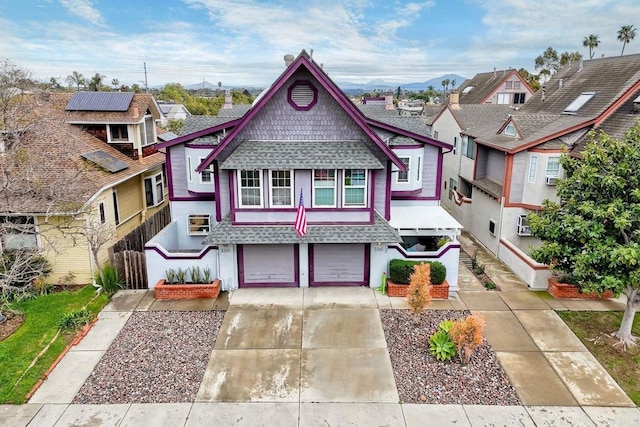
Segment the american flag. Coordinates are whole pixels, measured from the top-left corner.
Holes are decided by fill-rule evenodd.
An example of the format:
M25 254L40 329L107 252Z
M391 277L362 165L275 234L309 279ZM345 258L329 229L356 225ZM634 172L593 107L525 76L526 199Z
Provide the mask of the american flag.
M303 193L301 188L299 204L297 211L294 227L299 237L306 235L307 231L307 225L306 214L303 199Z

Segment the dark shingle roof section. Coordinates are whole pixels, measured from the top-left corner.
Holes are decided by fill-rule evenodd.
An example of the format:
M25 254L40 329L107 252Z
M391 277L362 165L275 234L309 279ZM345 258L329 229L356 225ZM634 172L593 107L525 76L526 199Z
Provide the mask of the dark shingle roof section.
M252 105L248 104L239 104L234 106L231 108L221 108L218 113L217 117L223 117L231 119L239 118L243 116L247 112L251 109Z
M291 212L291 225L258 226L252 225L232 225L229 215L216 225L202 243L211 245L232 244L278 244L301 243L371 243L375 242L388 243L401 243L402 239L397 231L392 227L379 215L375 214L373 224L316 225L308 224L308 232L304 237L299 237L294 228L295 212Z
M129 167L125 162L101 150L97 150L92 152L81 154L81 157L97 165L103 169L109 172L113 173L118 172Z
M460 94L459 101L460 104L480 104L488 96L496 90L503 80L511 74L514 70L502 70L498 71L477 74L471 79L466 80L457 90ZM465 91L468 87L473 89Z
M386 105L366 104L360 104L356 106L363 114L369 118L377 119L383 117L399 117L400 115L399 111L395 107L392 109L387 109Z
M185 135L193 133L223 124L227 122L231 121L231 119L222 117L212 116L193 115L185 118L183 125L179 131L179 135Z
M378 117L373 120L384 124L422 136L430 136L427 127L423 118L419 116L396 116L394 117ZM375 127L375 121L370 124Z
M369 150L361 141L245 141L220 165L221 169L272 169L276 168L285 169L341 169L350 168L383 169L383 165Z
M99 111L124 112L128 110L134 96L134 92L91 92L79 91L74 93L72 97L66 106L66 111Z

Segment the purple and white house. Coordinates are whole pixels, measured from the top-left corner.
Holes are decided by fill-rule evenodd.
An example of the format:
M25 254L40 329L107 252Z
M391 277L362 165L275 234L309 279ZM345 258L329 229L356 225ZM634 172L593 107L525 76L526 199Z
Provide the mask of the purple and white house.
M150 289L160 279L164 279L166 270L198 266L212 270L212 277L221 278L223 288L286 286L297 287L343 285L379 287L390 258L401 258L442 262L447 268L447 278L452 292L457 289L459 243L455 240L462 226L440 206L440 185L443 153L451 150L452 146L428 137L426 125L417 117L400 117L392 104L356 107L304 50L248 109L235 107L228 102L217 117L191 117L185 122L184 135L158 145L166 150L169 195L173 221L145 246ZM301 236L294 228L301 194L308 231ZM439 240L439 244L430 249L428 244Z

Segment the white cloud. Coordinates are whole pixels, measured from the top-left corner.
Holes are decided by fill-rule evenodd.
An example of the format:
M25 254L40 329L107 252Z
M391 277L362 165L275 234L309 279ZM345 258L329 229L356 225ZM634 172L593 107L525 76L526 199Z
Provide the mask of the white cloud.
M71 13L86 20L94 25L101 27L106 27L106 23L100 12L93 7L92 0L60 0L60 3Z

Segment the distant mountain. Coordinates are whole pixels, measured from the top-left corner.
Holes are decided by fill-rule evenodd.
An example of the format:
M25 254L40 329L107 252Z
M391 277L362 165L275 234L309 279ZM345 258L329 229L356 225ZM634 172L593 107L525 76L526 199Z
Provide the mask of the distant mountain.
M456 81L456 88L460 86L466 79L465 77L455 74L446 74L439 77L433 78L423 82L407 83L398 83L386 82L383 80L373 80L366 83L344 82L339 82L337 83L340 88L347 93L354 94L375 90L384 91L388 90L395 91L399 85L404 90L417 91L422 90L426 90L429 86L433 86L435 90L440 90L442 86L441 82L447 79Z
M218 83L214 84L207 81L201 81L203 82L187 85L183 87L188 90L209 89L217 89L218 87Z

